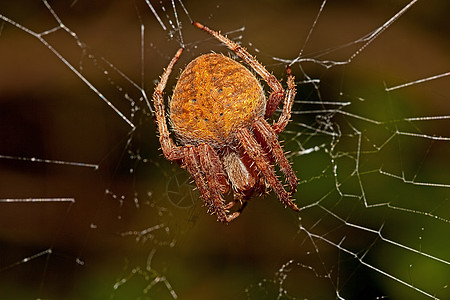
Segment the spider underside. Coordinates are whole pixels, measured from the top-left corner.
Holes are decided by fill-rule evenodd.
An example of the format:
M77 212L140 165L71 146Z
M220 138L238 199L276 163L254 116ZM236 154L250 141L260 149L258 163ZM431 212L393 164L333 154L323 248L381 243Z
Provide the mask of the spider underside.
M166 118L163 94L169 76L184 48L179 49L162 75L153 95L153 100L161 147L166 158L171 161L176 161L191 174L206 205L209 213L217 215L218 221L227 223L239 216L247 201L253 194L262 194L270 187L274 190L281 202L296 211L300 210L290 198L297 188L298 180L278 141L278 134L283 131L289 120L296 91L293 77L288 67L287 87L286 92L278 80L272 74L243 48L218 32L194 21L195 26L207 32L223 43L247 64L267 83L271 90L267 101L259 81L249 70L234 60L219 54L208 54L198 57L187 66L179 78L170 103L170 121L179 145L171 138ZM272 164L277 162L290 188L288 192L277 178ZM283 99L284 107L277 121L270 125L266 120L272 115ZM223 196L233 189L233 199L226 204ZM238 202L242 204L240 208L230 214L229 210Z

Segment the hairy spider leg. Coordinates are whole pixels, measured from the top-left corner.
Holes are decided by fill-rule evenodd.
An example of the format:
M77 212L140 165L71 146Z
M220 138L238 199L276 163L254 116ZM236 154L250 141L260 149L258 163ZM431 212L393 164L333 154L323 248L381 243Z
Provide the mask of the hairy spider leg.
M291 69L288 65L287 70L287 84L288 88L287 88L284 100L283 110L278 119L272 126L272 127L277 135L284 130L288 123L291 117L291 112L293 105L296 93L295 81L293 80L295 79L291 72Z
M234 213L228 216L224 204L224 200L220 192L217 187L213 187L207 180L215 177L208 174L212 171L206 168L213 167L210 160L205 161L207 165L203 168L197 147L188 145L183 147L184 153L184 157L182 166L186 168L193 178L208 208L208 212L212 214L216 214L219 221L222 222L227 223L239 216L239 213ZM204 174L206 174L206 179L204 175Z
M230 40L219 32L213 30L204 25L197 22L193 22L193 25L201 29L210 34L227 46L231 50L235 52L239 57L252 67L254 71L260 75L264 81L268 84L272 91L267 101L266 109L265 114L265 119L271 116L277 108L285 95L284 89L276 77L268 72L265 67L254 58L247 50L236 43Z
M218 189L221 194L225 194L229 191L230 187L227 176L223 168L220 158L214 149L213 149L207 144L203 143L198 146L200 161L203 170L205 174L210 187L214 189Z
M258 168L262 173L270 185L274 190L281 202L288 206L295 211L299 211L298 207L292 201L290 198L290 194L286 191L281 183L277 179L273 168L266 157L265 153L261 146L249 131L247 128L242 128L237 131L236 135L240 143L243 147L246 152L249 156L255 163Z
M161 148L166 158L171 161L183 159L183 154L182 147L177 146L170 136L166 120L165 111L163 92L167 83L168 78L172 71L173 67L181 55L183 48L180 48L172 59L162 75L153 95L153 99L155 110L156 119L158 127L159 135L159 139L161 146Z
M225 207L225 202L222 195L229 191L230 187L227 177L218 154L208 145L203 143L198 146L198 155L200 159L200 163L202 170L206 177L211 195L211 196L214 201L214 211L218 216L218 217L221 222L229 222L239 216L240 210L229 215L227 210L230 208L227 204ZM223 218L223 211L225 212L227 218Z
M185 167L189 173L190 173L194 180L198 189L207 205L209 211L214 212L214 207L212 199L211 192L207 183L202 173L200 163L196 152L193 146L183 146L184 157L182 167Z
M290 186L290 192L291 194L295 193L298 182L298 180L290 164L285 156L276 134L274 130L263 118L259 117L260 118L256 118L253 124L254 125L254 129L260 138L262 138L269 148L269 152L272 153L279 166L281 170L285 175Z

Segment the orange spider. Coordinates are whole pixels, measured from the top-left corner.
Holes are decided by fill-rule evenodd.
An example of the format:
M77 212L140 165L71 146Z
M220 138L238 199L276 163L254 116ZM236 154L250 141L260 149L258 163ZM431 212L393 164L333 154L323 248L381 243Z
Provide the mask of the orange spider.
M211 214L216 214L218 221L229 222L237 217L245 206L248 199L255 194L261 195L270 187L274 190L281 202L294 210L300 211L291 199L291 195L296 191L298 180L278 141L278 134L283 131L290 118L290 114L296 92L293 76L288 67L287 90L285 91L276 77L272 75L253 57L243 48L218 32L194 21L193 25L209 33L232 50L260 76L272 90L267 100L264 91L257 78L246 68L236 61L221 54L206 54L198 57L187 65L178 80L169 104L169 119L180 147L171 139L166 119L163 94L168 78L183 49L179 49L162 75L161 79L154 92L153 97L161 147L166 158L171 161L176 161L191 174ZM282 183L278 180L272 164L276 160L290 187L289 192L285 190ZM266 121L274 112L282 100L284 100L284 108L278 120L271 125ZM227 203L222 196L230 191L230 186L233 190L233 199ZM242 206L233 213L228 212L238 201Z

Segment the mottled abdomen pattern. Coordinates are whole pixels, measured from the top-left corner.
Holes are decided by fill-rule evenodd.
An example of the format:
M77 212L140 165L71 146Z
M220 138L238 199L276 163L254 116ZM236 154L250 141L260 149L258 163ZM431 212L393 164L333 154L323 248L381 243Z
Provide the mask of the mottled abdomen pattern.
M264 116L266 101L263 89L254 75L246 68L232 59L220 54L206 54L197 58L190 63L181 74L174 91L170 104L170 120L174 131L179 141L183 144L190 144L197 145L201 143L207 143L216 148L232 143L234 139L234 131L243 127L251 128L254 118Z

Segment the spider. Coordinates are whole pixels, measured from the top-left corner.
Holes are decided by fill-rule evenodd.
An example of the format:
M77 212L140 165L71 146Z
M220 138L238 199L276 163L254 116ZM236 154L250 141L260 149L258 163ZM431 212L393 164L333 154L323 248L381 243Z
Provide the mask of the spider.
M298 180L278 141L278 134L283 131L288 122L296 91L294 79L288 66L287 71L287 88L285 92L279 81L245 49L221 34L197 22L192 22L195 26L207 32L224 44L256 72L272 90L267 100L263 89L256 76L240 63L224 55L213 53L201 55L189 63L179 77L169 104L169 117L171 126L180 146L170 137L166 116L163 93L174 65L181 55L183 48L179 49L163 73L152 97L162 152L168 160L177 162L191 174L206 205L210 214L216 214L218 221L227 223L238 217L250 197L255 194L260 195L272 188L282 203L295 211L300 211L290 198L296 190ZM272 164L277 162L290 188L288 192L277 178ZM285 106L276 122L269 124L267 120L279 106L282 99ZM226 203L224 196L233 189L233 199ZM238 202L242 205L235 212L228 211Z

